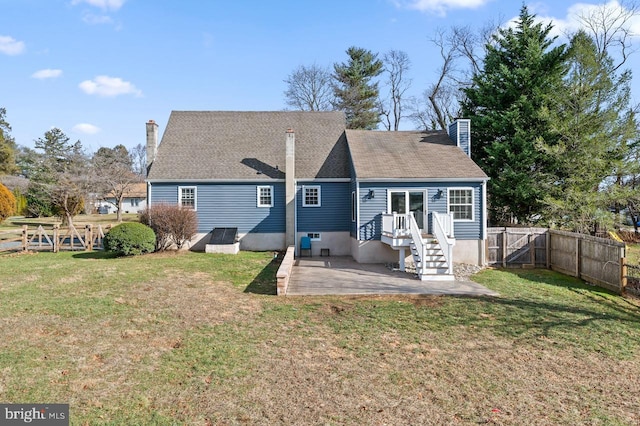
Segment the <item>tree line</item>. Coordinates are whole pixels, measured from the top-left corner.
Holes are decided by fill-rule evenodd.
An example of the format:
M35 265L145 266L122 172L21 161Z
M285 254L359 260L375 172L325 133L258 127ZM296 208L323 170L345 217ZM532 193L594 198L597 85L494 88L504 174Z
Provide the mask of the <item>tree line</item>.
M46 131L43 136L35 140L35 149L17 145L10 133L11 128L6 119L6 110L0 107L0 180L11 189L16 202L14 213L30 217L60 216L64 225L72 225L74 216L83 212L92 213L93 204L89 201L109 200L116 208L118 222L122 220L122 201L134 184L144 181L146 170L146 150L140 143L129 152L125 146L119 144L113 148L102 147L92 154L87 153L80 140L73 142L62 130L55 128Z
M456 117L470 118L472 125L472 157L490 177L488 188L490 224L495 225L515 224L547 226L587 233L620 225L623 215L630 217L637 231L640 217L640 140L636 115L639 106L631 103L630 86L633 73L624 67L632 51L630 22L640 12L636 3L601 5L580 17L582 28L568 37L569 42L564 44L552 34L553 23L543 24L524 5L512 26L502 27L491 23L477 31L462 26L438 31L431 40L441 55L436 81L425 89L420 99L408 97L410 60L405 52L393 50L381 56L363 48L349 47L347 62L334 64L332 72L317 65L298 67L286 80L285 101L289 107L304 110L340 110L345 111L349 128L376 129L381 124L387 130L397 130L401 119L410 119L417 129L444 129ZM381 96L378 84L382 82L388 91Z

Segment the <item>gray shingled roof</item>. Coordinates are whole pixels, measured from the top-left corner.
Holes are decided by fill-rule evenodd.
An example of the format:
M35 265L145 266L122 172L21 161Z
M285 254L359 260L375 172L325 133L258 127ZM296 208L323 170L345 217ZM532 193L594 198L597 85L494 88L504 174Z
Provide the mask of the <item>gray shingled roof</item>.
M424 132L414 131L401 131L397 132L381 131L346 130L347 141L357 178L362 179L399 179L403 178L410 179L424 178L431 179L487 179L487 175L451 140L445 132L435 131Z
M295 132L296 178L349 178L348 150L344 136L345 116L340 112L288 112L173 111L170 117L148 176L149 180L271 179L284 179L286 130L290 128Z

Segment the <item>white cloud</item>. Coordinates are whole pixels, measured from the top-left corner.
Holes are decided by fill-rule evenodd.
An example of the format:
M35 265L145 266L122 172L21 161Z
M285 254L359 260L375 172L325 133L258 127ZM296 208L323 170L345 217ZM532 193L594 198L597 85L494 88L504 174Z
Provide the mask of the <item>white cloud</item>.
M72 5L76 5L78 4L85 3L99 8L103 10L111 10L116 11L122 7L126 0L72 0Z
M9 55L17 55L23 52L25 48L24 42L15 40L13 37L7 36L0 36L0 52Z
M394 0L394 3L399 7L418 10L422 12L430 13L434 13L442 16L446 15L446 12L451 9L474 9L488 4L491 0Z
M56 78L62 75L62 70L58 69L44 69L37 71L31 75L32 78L39 79L45 79Z
M529 9L537 15L537 20L546 24L550 23L554 26L550 35L562 37L576 32L580 29L584 27L582 19L594 15L601 19L605 19L611 24L615 23L616 18L629 11L617 0L609 0L608 2L598 4L576 3L568 7L565 17L554 17L547 14L543 7L538 11L539 4ZM634 16L629 20L628 25L632 35L640 35L640 16ZM517 15L507 23L506 27L514 27L518 19Z
M142 92L131 83L123 80L119 78L102 75L96 77L92 80L85 80L79 84L79 88L87 94L92 95L96 95L106 97L114 97L119 95L132 94L136 96L142 96Z
M82 18L83 21L88 24L92 25L109 24L113 23L113 21L111 17L106 15L96 15L89 13L85 13Z
M95 134L101 131L102 130L98 127L94 125L87 123L80 123L73 126L72 131L76 133L91 135Z

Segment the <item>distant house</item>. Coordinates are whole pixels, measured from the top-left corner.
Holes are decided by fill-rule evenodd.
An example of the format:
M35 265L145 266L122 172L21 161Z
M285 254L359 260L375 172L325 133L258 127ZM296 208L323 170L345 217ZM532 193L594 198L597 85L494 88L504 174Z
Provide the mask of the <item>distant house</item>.
M133 183L127 190L122 201L122 213L137 213L145 209L147 205L147 189L145 183ZM103 214L114 213L117 211L117 201L112 193L103 196L99 199L96 206L99 213Z
M486 174L469 158L470 140L470 120L458 120L445 132L346 130L343 112L247 112L173 111L159 145L157 123L147 122L148 204L173 203L198 211L199 232L191 248L203 249L214 228L238 228L241 250L281 250L288 246L299 246L302 236L312 240L312 255L351 256L360 263L398 262L403 269L406 260L413 260L422 279L452 279L452 262L483 264L486 235Z

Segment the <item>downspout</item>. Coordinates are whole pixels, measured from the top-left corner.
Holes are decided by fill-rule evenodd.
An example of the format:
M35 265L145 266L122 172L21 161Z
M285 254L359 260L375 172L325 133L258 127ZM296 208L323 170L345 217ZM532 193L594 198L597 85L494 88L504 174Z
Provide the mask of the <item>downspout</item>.
M149 225L151 225L151 195L152 191L151 182L147 182L147 207L146 207L148 215Z
M298 249L299 248L297 242L298 241L297 234L297 206L298 188L297 181L294 181L295 194L294 199L294 248L294 256L299 256Z
M482 217L483 215L481 238L481 244L482 246L480 251L481 255L480 261L482 266L486 265L486 251L487 229L488 218L487 215L487 181L485 180L481 182L482 196Z
M356 240L359 248L360 234L360 183L358 179L356 177L355 182L356 186L355 190L356 194L356 228L355 232L356 236Z

